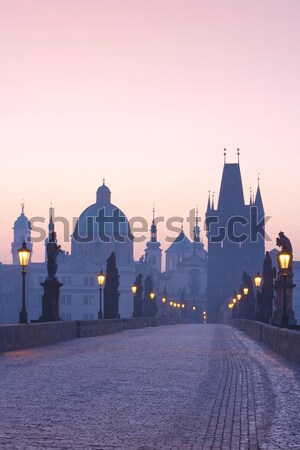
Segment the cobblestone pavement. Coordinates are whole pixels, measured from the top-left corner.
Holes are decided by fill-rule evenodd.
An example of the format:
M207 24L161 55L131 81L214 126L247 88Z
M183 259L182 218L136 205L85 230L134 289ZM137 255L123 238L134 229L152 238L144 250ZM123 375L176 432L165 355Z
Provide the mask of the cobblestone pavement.
M263 449L300 449L300 366L290 363L256 343L241 332L222 325L178 325L136 330L95 338L79 339L55 345L0 355L0 450L7 450L138 450Z

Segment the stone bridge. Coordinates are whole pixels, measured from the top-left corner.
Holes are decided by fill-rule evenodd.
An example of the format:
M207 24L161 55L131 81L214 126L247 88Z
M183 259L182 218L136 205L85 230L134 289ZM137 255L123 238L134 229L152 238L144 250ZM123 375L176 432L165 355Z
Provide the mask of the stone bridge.
M238 330L225 325L192 324L135 329L103 336L71 340L46 346L0 354L0 450L127 450L274 449L300 449L300 365L286 360Z

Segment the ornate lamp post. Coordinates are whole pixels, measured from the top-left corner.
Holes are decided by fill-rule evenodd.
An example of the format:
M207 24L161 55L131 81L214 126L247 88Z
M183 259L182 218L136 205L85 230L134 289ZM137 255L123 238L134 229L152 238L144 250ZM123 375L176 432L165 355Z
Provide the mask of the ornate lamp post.
M22 267L22 308L20 312L19 321L20 324L26 324L28 323L27 319L27 315L25 299L25 286L26 268L28 265L30 257L30 250L26 247L26 243L24 239L22 246L18 251L19 262L21 267Z
M256 288L257 292L255 293L257 294L256 297L255 314L255 318L258 319L259 319L259 289L261 285L262 279L258 271L255 277L254 276L254 281Z
M101 270L97 277L98 278L98 282L100 294L99 310L98 315L98 319L102 319L103 318L102 307L102 287L104 283L105 279L105 275L103 274L102 269Z
M283 286L283 299L282 308L281 327L287 328L288 326L288 317L286 309L286 282L288 275L288 269L290 261L290 254L285 252L281 252L279 255L279 261L280 269L282 270Z

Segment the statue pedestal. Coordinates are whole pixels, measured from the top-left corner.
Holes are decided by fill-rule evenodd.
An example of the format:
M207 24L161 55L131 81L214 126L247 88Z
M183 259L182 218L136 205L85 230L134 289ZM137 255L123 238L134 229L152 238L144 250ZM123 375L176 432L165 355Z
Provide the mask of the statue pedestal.
M40 285L44 288L44 292L42 306L42 314L38 321L45 322L57 321L61 320L59 314L59 306L60 288L64 285L55 278L52 279L48 278Z
M275 299L274 310L272 316L272 325L281 326L282 321L283 309L283 283L282 279L275 282ZM297 324L297 322L294 316L294 312L292 308L292 302L293 290L296 285L292 283L289 277L286 284L286 311L288 318L288 325L293 326Z

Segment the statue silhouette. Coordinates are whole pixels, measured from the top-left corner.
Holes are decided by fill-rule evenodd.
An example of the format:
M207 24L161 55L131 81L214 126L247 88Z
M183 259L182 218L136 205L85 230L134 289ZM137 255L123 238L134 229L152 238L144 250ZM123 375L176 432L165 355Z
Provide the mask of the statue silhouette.
M50 235L49 240L47 244L47 256L48 262L47 260L48 279L54 279L56 278L57 266L57 257L59 253L63 253L60 245L57 245L56 240L56 233L53 231Z

